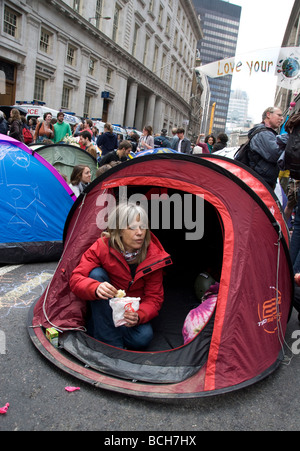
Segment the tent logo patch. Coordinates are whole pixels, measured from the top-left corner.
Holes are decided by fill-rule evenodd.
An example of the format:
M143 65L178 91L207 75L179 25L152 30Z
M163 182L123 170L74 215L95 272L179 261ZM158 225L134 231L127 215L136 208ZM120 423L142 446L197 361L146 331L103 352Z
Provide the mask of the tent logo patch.
M279 309L282 301L282 297L281 293L273 287L270 287L273 292L272 298L266 301L262 305L258 305L258 311L259 319L258 326L263 328L266 333L271 334L275 333L278 329L278 324L281 319L282 315Z

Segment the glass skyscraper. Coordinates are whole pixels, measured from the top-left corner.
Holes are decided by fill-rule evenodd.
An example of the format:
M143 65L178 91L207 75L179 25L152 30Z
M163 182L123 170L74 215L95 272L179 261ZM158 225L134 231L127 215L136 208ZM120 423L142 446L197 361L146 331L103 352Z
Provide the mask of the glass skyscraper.
M204 39L198 43L198 47L202 64L203 65L216 61L235 56L241 15L241 7L221 0L193 0L194 5L196 12L200 15L201 25L204 35ZM216 103L213 132L216 135L221 132L225 132L231 89L232 78L231 74L223 77L213 79L208 77L211 93L211 104Z

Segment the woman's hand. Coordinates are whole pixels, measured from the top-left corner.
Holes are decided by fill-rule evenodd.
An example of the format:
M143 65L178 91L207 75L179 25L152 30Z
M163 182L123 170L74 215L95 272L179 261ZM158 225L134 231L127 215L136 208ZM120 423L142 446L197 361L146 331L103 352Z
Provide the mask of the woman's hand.
M103 282L97 287L96 294L100 299L110 299L116 297L118 290L109 283L107 282Z
M130 328L133 327L137 326L139 322L139 317L137 312L128 312L130 311L126 312L125 311L124 318L127 322L126 327Z

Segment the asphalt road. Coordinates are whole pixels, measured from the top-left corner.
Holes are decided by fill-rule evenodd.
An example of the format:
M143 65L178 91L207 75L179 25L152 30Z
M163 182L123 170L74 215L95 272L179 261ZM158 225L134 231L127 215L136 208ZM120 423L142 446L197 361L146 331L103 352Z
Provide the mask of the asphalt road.
M300 359L298 355L294 355L286 348L287 360L275 373L265 380L240 391L220 396L190 400L177 400L165 402L149 401L133 398L96 388L62 372L45 359L34 347L28 334L26 324L29 307L43 292L56 267L54 263L25 265L8 272L4 268L0 268L0 407L11 404L5 415L0 415L0 431L102 431L103 440L111 436L111 432L122 431L128 435L140 431L176 434L181 431L194 435L202 431L294 431L299 430L300 408L300 387L299 383ZM300 328L295 310L288 326L286 338L288 345L297 348L292 333ZM80 391L69 393L64 390L66 386L80 387ZM5 338L7 353L3 354L3 342Z

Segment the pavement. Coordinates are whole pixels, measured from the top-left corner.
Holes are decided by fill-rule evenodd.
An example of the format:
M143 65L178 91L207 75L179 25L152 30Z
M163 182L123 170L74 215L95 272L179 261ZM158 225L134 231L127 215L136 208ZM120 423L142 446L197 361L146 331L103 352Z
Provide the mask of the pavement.
M114 432L114 440L122 432L133 437L139 430L149 434L155 433L178 435L179 431L187 435L200 437L199 433L203 431L299 431L300 407L300 386L299 382L300 366L300 326L297 312L294 310L288 326L285 349L286 353L285 361L276 372L263 381L242 390L219 396L189 400L153 401L134 398L97 388L76 379L60 370L45 359L33 345L29 336L26 325L29 308L36 299L42 294L56 267L55 263L19 266L5 273L6 267L0 269L0 407L10 404L7 414L0 415L0 431L102 431L102 440L113 440L111 433ZM66 386L80 387L79 391L69 393L65 390ZM5 354L2 348L5 341Z

